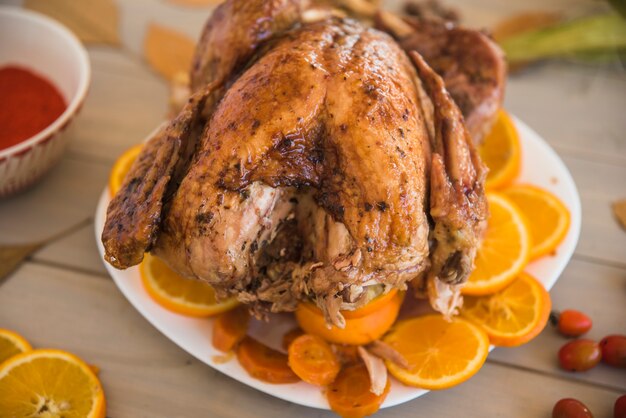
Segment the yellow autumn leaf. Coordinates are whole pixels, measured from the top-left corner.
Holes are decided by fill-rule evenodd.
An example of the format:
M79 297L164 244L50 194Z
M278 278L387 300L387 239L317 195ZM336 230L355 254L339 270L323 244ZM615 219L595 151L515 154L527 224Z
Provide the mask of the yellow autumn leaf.
M120 45L119 30L119 15L117 6L113 0L91 0L87 1L65 0L25 0L24 7L47 15L62 23L75 33L79 39L86 43Z
M189 71L195 47L195 42L187 36L174 30L155 24L150 24L144 42L144 56L152 68L169 80L173 80L177 73Z
M492 33L493 38L498 42L515 35L525 32L549 27L562 20L562 14L552 12L525 12L508 17L501 21L493 28Z
M225 0L167 0L171 3L179 5L195 7L209 6L213 5L217 5L223 2Z

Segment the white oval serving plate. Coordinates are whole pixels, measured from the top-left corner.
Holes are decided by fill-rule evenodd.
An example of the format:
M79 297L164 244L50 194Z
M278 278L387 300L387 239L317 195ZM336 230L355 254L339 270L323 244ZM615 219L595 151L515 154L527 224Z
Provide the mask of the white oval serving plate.
M323 409L329 409L328 404L320 388L304 383L278 385L265 383L250 377L234 358L225 363L215 360L224 354L211 347L211 336L213 323L211 319L199 319L187 317L167 311L151 299L142 286L139 271L136 266L125 270L117 270L105 262L106 267L118 287L135 308L154 326L171 340L196 358L227 375L247 385L281 399L306 406ZM576 186L566 166L552 148L535 132L520 120L515 118L522 145L522 172L517 182L529 183L542 187L559 197L568 208L571 214L571 224L567 236L554 255L543 258L530 264L526 270L535 276L549 289L554 285L573 254L580 233L581 219L581 209L580 200ZM257 323L253 324L253 335L268 344L278 348L281 335L294 325L290 315L277 315L271 319L272 327ZM394 380L387 398L381 408L394 406L416 398L429 391L408 387ZM95 216L95 226L96 238L100 253L103 254L103 248L100 238L105 220L106 210L110 199L108 189L105 188L99 201Z

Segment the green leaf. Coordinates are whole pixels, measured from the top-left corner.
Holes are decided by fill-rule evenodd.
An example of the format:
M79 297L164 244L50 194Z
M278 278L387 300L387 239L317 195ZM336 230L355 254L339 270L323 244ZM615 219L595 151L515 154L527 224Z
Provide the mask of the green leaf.
M581 53L609 52L626 49L626 20L616 13L607 13L578 19L551 27L523 33L503 40L501 44L510 62L531 61L550 57L571 55Z

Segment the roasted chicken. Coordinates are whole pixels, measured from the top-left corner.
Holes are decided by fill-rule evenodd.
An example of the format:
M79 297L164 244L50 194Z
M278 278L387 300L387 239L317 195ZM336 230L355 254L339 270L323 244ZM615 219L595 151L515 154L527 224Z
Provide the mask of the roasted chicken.
M313 300L325 313L329 324L344 325L340 310L356 309L381 293L411 282L415 288L428 294L434 307L449 316L459 304L459 288L471 271L488 213L483 187L486 170L474 148L463 117L440 78L416 51L406 52L390 35L327 9L313 9L302 0L226 0L210 18L198 45L190 78L193 94L178 115L149 141L109 206L102 238L108 262L120 269L140 263L146 250L154 253L182 275L210 282L220 296L235 295L256 313L294 310L300 300Z
M447 89L464 116L466 127L475 142L479 144L492 125L503 102L506 73L506 63L501 50L487 35L482 32L461 27L451 22L440 20L432 20L407 16L402 18L388 12L382 11L376 14L376 27L393 35L406 52L416 51L423 57L431 68L441 76Z

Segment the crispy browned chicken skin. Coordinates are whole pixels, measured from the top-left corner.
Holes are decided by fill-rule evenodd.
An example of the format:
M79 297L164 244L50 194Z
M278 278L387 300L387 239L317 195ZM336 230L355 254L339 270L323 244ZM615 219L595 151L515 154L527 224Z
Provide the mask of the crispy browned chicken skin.
M506 73L506 63L501 49L484 33L459 26L450 22L411 17L401 18L388 12L379 12L376 17L376 27L392 34L406 52L415 51L419 53L433 70L441 76L447 89L464 116L466 128L476 143L480 143L491 127L496 118L503 101Z
M313 299L325 311L328 321L342 327L343 319L338 310L356 308L378 294L411 281L428 290L435 308L450 314L458 304L458 287L470 274L487 213L483 187L485 171L466 130L462 116L438 77L416 53L410 58L390 36L349 19L328 18L315 22L302 22L302 3L294 1L231 0L220 6L206 26L191 73L195 92L179 115L149 142L109 206L103 237L108 262L121 269L140 262L145 251L151 251L183 275L208 281L221 295L235 295L258 312L293 310L300 299ZM252 29L242 35L213 33L229 26L229 18ZM214 42L227 38L233 45L224 57L211 57L219 48ZM269 22L254 26L263 14Z

